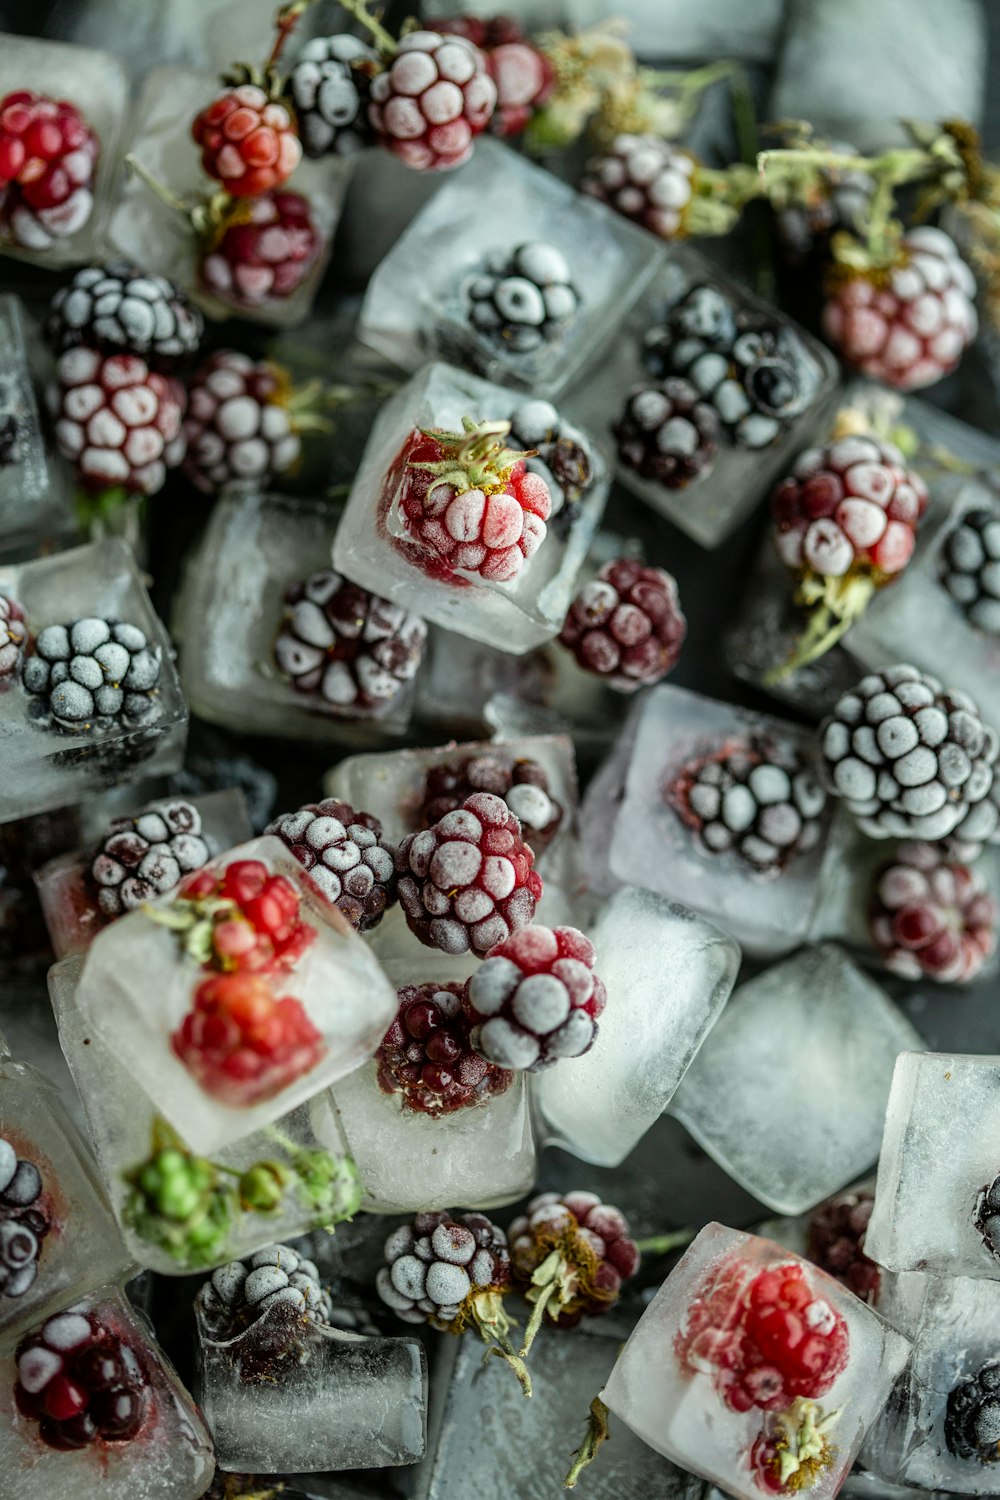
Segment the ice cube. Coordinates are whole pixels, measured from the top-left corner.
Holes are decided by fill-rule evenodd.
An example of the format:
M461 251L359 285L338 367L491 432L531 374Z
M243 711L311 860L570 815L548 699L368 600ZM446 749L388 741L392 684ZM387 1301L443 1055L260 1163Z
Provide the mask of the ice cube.
M131 551L121 541L107 540L28 563L0 565L0 593L16 598L24 608L28 628L35 637L48 626L94 617L114 619L140 628L161 664L152 711L144 720L103 720L64 730L34 716L42 696L27 691L19 679L0 698L0 823L81 801L98 789L176 770L181 764L187 729L187 711L173 664L171 643L151 604Z
M607 987L608 1000L593 1047L581 1057L562 1060L533 1079L536 1103L548 1129L547 1144L557 1144L583 1160L604 1166L619 1166L667 1106L680 1081L725 1004L736 977L741 955L736 943L698 916L652 892L626 886L606 902L590 935L596 949L595 968Z
M555 398L577 374L591 365L663 258L664 251L654 238L492 138L483 137L468 162L445 179L429 203L415 217L371 276L359 319L358 336L398 366L412 372L427 358L448 358L468 366L489 379L523 388L538 397ZM579 302L566 323L545 322L541 292L520 274L514 251L526 245L555 250ZM532 292L537 303L516 326L540 341L527 350L501 326L481 328L473 315L472 288L494 284L503 309L505 277L514 291ZM501 214L484 213L484 203L503 205ZM551 255L537 272L544 276Z
M802 1212L857 1178L877 1159L893 1066L899 1052L922 1047L921 1039L879 986L858 968L833 944L806 949L739 987L680 1084L669 1109L712 1157L761 1202L785 1215Z
M909 1353L906 1340L830 1277L771 1242L712 1223L703 1230L659 1290L625 1346L601 1395L610 1410L656 1451L715 1482L738 1500L758 1500L768 1477L777 1478L778 1453L771 1444L791 1438L785 1455L794 1457L794 1437L805 1438L810 1424L822 1424L811 1468L808 1459L784 1478L800 1477L817 1500L835 1496L867 1429L878 1413ZM798 1296L813 1337L824 1339L821 1355L814 1347L809 1377L795 1381L776 1357L767 1361L767 1385L754 1378L752 1351L761 1367L766 1361L748 1328L749 1298L757 1311L783 1297Z
M396 1011L395 991L366 943L306 878L299 863L275 837L264 837L239 847L206 867L220 874L238 860L257 860L292 884L301 897L301 917L317 934L288 974L280 971L273 981L273 995L298 1000L314 1038L297 1041L292 1052L276 1059L273 1078L259 1078L260 1087L241 1088L210 1051L203 1056L193 1040L190 1061L205 1077L205 1087L173 1051L172 1039L191 1010L196 988L219 973L187 956L176 931L138 911L123 917L99 934L86 954L77 1000L81 1013L146 1092L156 1108L196 1151L210 1153L266 1126L359 1065L375 1051ZM167 896L150 905L169 918L177 916L176 898ZM149 992L149 974L159 976L155 992Z
M559 633L579 572L604 508L609 482L604 461L585 432L580 435L592 458L594 478L575 504L575 514L568 530L550 522L542 542L511 583L486 583L478 576L449 573L428 554L427 572L414 543L401 546L397 462L415 430L430 428L459 431L465 415L477 421L508 420L523 400L517 394L450 366L438 363L426 365L386 403L376 420L333 544L334 566L350 578L448 629L520 655Z
M38 1420L23 1415L15 1406L14 1387L20 1370L11 1354L0 1361L0 1457L11 1500L49 1500L54 1493L77 1496L101 1494L102 1500L198 1500L211 1481L214 1465L211 1441L193 1402L161 1349L150 1339L148 1327L119 1291L107 1286L60 1317L52 1319L36 1332L60 1349L68 1337L90 1337L90 1329L102 1328L126 1348L124 1366L132 1389L142 1389L143 1421L133 1437L97 1438L76 1449L61 1450L42 1441ZM61 1356L44 1345L39 1350L39 1379L50 1368L58 1379ZM97 1407L104 1393L89 1391L88 1413Z
M23 533L39 534L39 509L44 515L49 507L43 503L51 484L40 420L28 363L22 305L16 296L5 294L0 297L0 519L6 548L10 540Z
M640 58L696 62L723 57L771 64L779 42L782 22L781 0L760 0L750 8L738 0L710 0L694 9L680 0L623 0L614 13L629 24L628 40ZM578 27L605 21L608 14L599 0L576 0L572 18Z
M271 0L162 0L153 8L135 6L131 0L90 0L82 9L75 0L58 0L51 27L79 44L111 47L117 56L126 60L132 72L141 77L153 57L160 63L183 63L193 68L208 65L227 70L238 57L260 64L272 44L275 10ZM315 20L307 14L298 21L290 51L315 29Z

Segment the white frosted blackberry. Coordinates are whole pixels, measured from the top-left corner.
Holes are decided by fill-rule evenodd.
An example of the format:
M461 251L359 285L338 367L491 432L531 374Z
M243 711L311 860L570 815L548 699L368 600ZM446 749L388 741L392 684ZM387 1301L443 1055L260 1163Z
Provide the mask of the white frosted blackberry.
M309 40L300 51L288 81L303 148L307 157L318 158L331 154L346 155L360 151L374 139L366 116L370 79L381 68L377 54L361 40L346 33Z
M200 312L171 280L159 275L151 275L124 258L79 269L68 284L54 294L45 328L46 339L57 355L82 345L109 352L129 352L153 364L168 363L197 354L205 326Z
M466 283L470 320L475 327L517 353L529 353L560 337L577 313L581 299L572 281L569 263L558 248L542 242L521 244L511 252L497 252L487 257L484 267Z
M276 1305L285 1305L299 1317L320 1323L329 1323L332 1306L329 1294L322 1288L317 1266L289 1246L275 1243L241 1260L219 1266L199 1291L197 1300L200 1310L212 1326L237 1330Z
M404 1225L392 1232L384 1245L385 1265L377 1272L376 1287L381 1298L402 1320L413 1323L427 1322L440 1329L461 1328L467 1306L481 1293L508 1289L510 1282L510 1260L505 1233L483 1214L470 1213L453 1216L444 1211L418 1213L410 1225Z
M941 582L951 597L962 609L972 626L987 634L1000 637L1000 514L985 508L966 512L945 542L941 562Z
M23 663L22 682L31 699L28 712L37 720L46 720L66 730L105 732L118 723L137 724L153 722L160 714L158 687L162 665L161 647L150 645L144 632L133 624L95 616L42 628L35 641L33 654Z
M906 664L868 675L838 701L831 716L820 727L824 779L831 793L845 800L865 833L877 838L895 837L934 841L951 836L992 793L998 748L997 731L983 723L974 701L963 693L945 690L937 679Z
M508 440L509 447L533 452L525 462L528 469L540 475L546 482L551 498L550 524L562 517L556 528L571 523L577 513L576 505L593 482L595 469L593 452L585 434L568 422L550 402L536 397L522 402L511 415L511 430Z
M120 818L114 821L95 852L89 867L89 877L96 888L99 909L106 917L113 918L138 907L175 887L184 876L207 863L213 852L203 834L200 814L194 806L182 799L150 806L134 816Z

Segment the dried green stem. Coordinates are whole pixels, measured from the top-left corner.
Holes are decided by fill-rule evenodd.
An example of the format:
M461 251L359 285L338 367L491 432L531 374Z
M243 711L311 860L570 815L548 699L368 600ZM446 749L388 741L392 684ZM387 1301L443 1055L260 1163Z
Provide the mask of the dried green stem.
M575 1458L563 1482L563 1488L573 1489L581 1473L596 1457L601 1445L610 1438L607 1407L599 1397L595 1397L591 1403L587 1431L583 1441L575 1453Z
M667 1254L676 1249L690 1244L696 1232L689 1228L685 1228L680 1230L636 1241L636 1247L641 1253L655 1256Z
M338 0L339 5L349 15L368 30L379 51L387 56L394 56L397 51L397 42L383 26L380 21L370 14L367 8L367 0Z

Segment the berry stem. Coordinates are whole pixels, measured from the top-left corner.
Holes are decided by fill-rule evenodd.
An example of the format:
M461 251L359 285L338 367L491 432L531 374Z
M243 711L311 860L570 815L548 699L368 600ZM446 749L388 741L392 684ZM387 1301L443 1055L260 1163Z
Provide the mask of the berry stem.
M276 15L274 25L278 33L264 69L269 73L275 69L289 37L295 29L301 16L314 4L316 0L291 0L291 2L281 6Z
M799 585L796 600L809 606L810 614L808 626L788 659L767 673L762 681L768 687L785 681L792 673L825 655L842 637L867 606L878 585L875 578L869 573L850 575L838 578L822 578L808 572Z
M367 0L338 0L338 3L345 12L368 30L380 52L389 57L394 56L398 50L396 41L382 25L380 21L370 14L367 8Z
M690 1244L694 1237L695 1232L689 1228L635 1241L636 1247L641 1253L655 1256L668 1254L674 1250Z
M484 1290L472 1295L470 1311L477 1330L487 1347L484 1363L492 1356L502 1358L512 1368L526 1397L530 1398L532 1391L531 1379L523 1360L511 1343L508 1336L511 1323L503 1304L502 1294L495 1290Z
M134 154L130 153L125 156L125 164L129 173L136 175L155 196L168 207L185 217L190 218L192 205L169 188L152 174L139 160Z
M557 1289L557 1283L554 1279L541 1287L533 1301L532 1309L519 1353L522 1358L527 1356L541 1325L546 1307L551 1298Z
M610 1438L607 1407L599 1397L595 1397L590 1404L588 1423L586 1434L580 1446L575 1452L575 1458L563 1482L563 1488L573 1489L581 1473L596 1457L601 1445Z

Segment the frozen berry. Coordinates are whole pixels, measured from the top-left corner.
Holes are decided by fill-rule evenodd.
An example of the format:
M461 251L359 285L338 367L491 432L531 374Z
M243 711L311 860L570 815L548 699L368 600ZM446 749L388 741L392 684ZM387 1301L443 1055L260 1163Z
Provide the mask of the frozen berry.
M93 181L100 148L98 138L75 105L21 89L0 99L0 225L17 246L32 250L45 250L56 240L76 234L90 219L94 204Z
M443 1211L418 1214L412 1222L392 1232L385 1243L385 1265L379 1270L376 1283L379 1294L400 1318L411 1323L428 1323L440 1329L460 1330L463 1312L480 1293L503 1293L510 1287L510 1261L505 1233L482 1214L468 1213L454 1217Z
M704 401L690 381L670 377L661 383L638 386L630 393L623 410L613 428L621 461L627 467L669 489L681 488L713 465L717 450L720 425L716 410Z
M973 867L949 859L939 843L907 843L897 848L893 861L878 874L869 915L872 938L888 969L909 979L929 978L942 983L966 983L976 978L996 948L1000 908L984 877Z
M508 1230L513 1278L519 1289L530 1290L534 1274L554 1249L562 1255L565 1265L558 1297L549 1302L546 1310L549 1321L566 1328L574 1325L583 1317L607 1312L617 1300L624 1282L637 1273L641 1253L630 1236L628 1221L619 1209L603 1203L596 1194L577 1190L563 1195L548 1192L530 1200L524 1213L513 1220Z
M461 983L439 984L430 982L420 985L406 985L398 991L399 1012L376 1053L379 1086L384 1093L399 1095L405 1109L437 1116L479 1104L508 1090L515 1075L490 1063L471 1047L470 1036L474 1025Z
M377 54L361 40L348 33L311 39L300 49L288 83L304 151L310 157L353 154L364 148L372 138L367 116L367 108L372 77L382 68Z
M395 848L384 839L381 822L368 812L357 812L348 804L333 798L307 805L272 822L264 832L281 838L321 891L359 931L370 931L378 925L386 909L396 901Z
M82 345L62 354L56 368L56 381L49 393L59 451L73 463L79 482L87 489L100 491L117 486L136 494L153 495L162 488L168 470L177 466L184 456L185 441L182 423L185 401L184 389L176 379L151 370L138 355L119 353L106 356Z
M877 1297L880 1275L878 1266L864 1254L864 1239L874 1203L874 1196L869 1190L845 1191L824 1202L810 1213L807 1224L806 1253L808 1259L839 1281L863 1301L873 1303Z
M1000 1360L987 1362L956 1385L948 1395L944 1423L944 1435L948 1451L959 1459L974 1460L983 1465L1000 1462Z
M680 238L687 232L686 221L698 171L698 161L687 151L657 136L619 134L604 153L588 161L580 189L664 239Z
M202 168L235 198L255 198L280 186L290 177L301 157L301 147L292 117L284 104L271 98L258 85L247 83L226 90L196 116L192 129L194 140L202 147Z
M252 311L287 298L297 290L316 261L324 240L313 220L310 202L298 192L282 191L262 195L247 202L242 200L202 259L200 269L201 281L207 290L236 307Z
M39 1436L46 1445L62 1452L104 1442L125 1443L135 1438L144 1426L151 1404L149 1380L138 1348L90 1314L75 1309L49 1319L40 1330L22 1339L16 1350L17 1381L14 1393L19 1412L39 1422Z
M994 510L980 508L966 511L948 536L942 551L940 576L942 584L976 630L993 637L1000 637L1000 513Z
M23 607L17 600L0 592L0 684L14 677L20 669L23 652L27 638L27 629Z
M66 731L106 733L117 724L131 725L154 722L161 714L158 686L163 662L160 646L150 646L144 631L130 623L95 617L44 627L37 636L32 654L24 663L21 680L32 700L28 710L37 720L48 720Z
M426 773L419 816L420 826L429 827L464 804L466 798L477 792L488 792L503 798L520 823L524 839L537 857L556 834L563 821L563 810L552 796L546 771L538 762L526 757L512 757L499 747L491 752L431 766Z
M112 823L90 861L87 874L96 890L98 908L105 917L113 918L138 908L175 887L186 874L199 869L208 862L213 852L203 835L200 813L189 803L179 800L150 805L134 816L118 818Z
M418 29L401 38L396 55L387 69L372 78L368 116L379 142L410 167L420 170L445 170L459 166L471 155L474 138L489 126L497 101L497 87L487 71L483 54L463 38Z
M263 489L294 466L300 455L301 445L290 404L294 389L286 369L269 361L255 361L243 353L221 349L212 354L191 379L188 389L188 406L184 425L187 444L184 471L196 486L205 493L216 493L228 486L241 484Z
M82 345L103 351L133 354L153 365L168 367L176 361L196 354L204 331L203 317L178 286L164 276L148 274L129 260L121 259L78 269L69 282L55 293L45 327L46 340L57 355Z
M512 934L489 954L485 962L467 982L467 997L477 1025L472 1044L490 1061L511 1069L536 1072L555 1064L560 1058L581 1056L590 1049L598 1032L597 1019L606 1007L606 986L594 972L594 949L588 938L575 928L532 925Z
M566 535L580 513L580 502L594 483L598 466L591 442L583 432L568 422L549 401L538 399L521 401L511 415L510 447L524 451L527 470L540 475L547 485L551 501L550 520L559 534Z
M497 87L497 105L490 124L491 133L504 137L519 134L527 127L534 115L548 100L555 86L555 70L551 60L523 31L510 16L500 15L483 20L473 16L465 15L427 22L428 29L463 37L483 53L489 73Z
M465 282L471 326L503 348L518 354L529 354L560 338L578 313L581 298L571 278L572 274L566 258L555 246L540 241L518 245L513 251L497 251L487 257L484 265Z
M625 693L661 680L677 663L686 632L686 620L682 613L675 579L666 571L624 557L604 564L596 578L585 584L572 601L559 640L573 652L579 667L603 678L608 686Z

